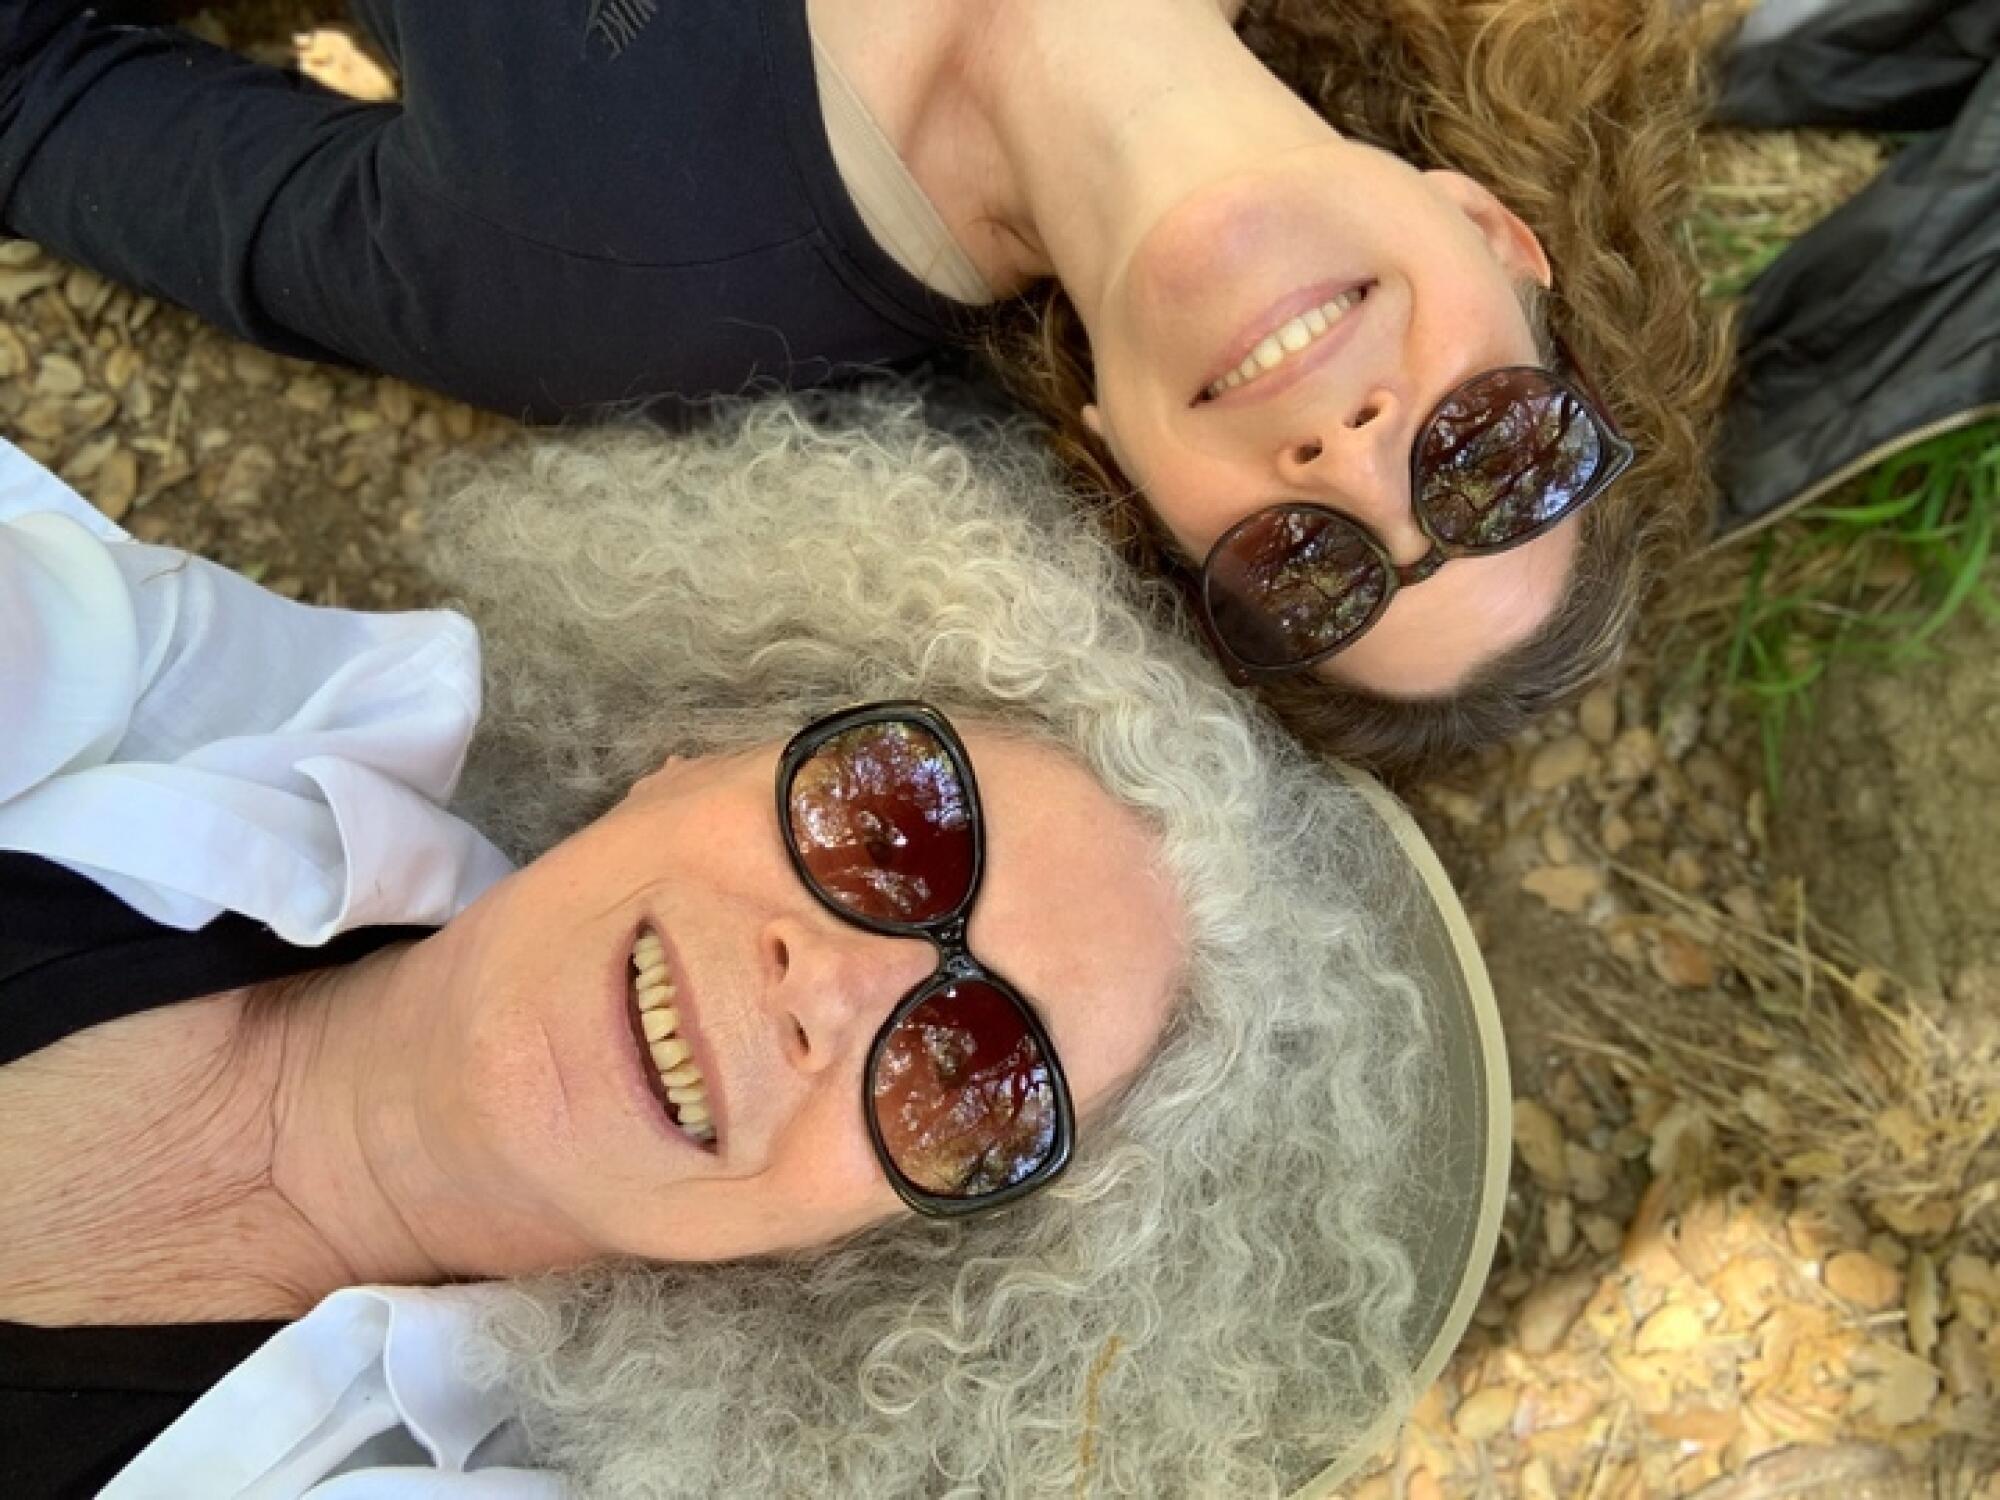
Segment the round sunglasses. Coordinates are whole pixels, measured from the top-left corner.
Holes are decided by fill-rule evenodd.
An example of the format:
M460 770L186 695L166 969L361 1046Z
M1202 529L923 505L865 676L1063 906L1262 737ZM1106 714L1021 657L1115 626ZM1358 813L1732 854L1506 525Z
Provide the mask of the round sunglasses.
M1284 502L1256 511L1223 534L1202 562L1197 590L1197 618L1237 679L1303 671L1350 646L1379 620L1400 588L1427 579L1450 558L1498 554L1541 536L1601 494L1633 462L1634 450L1579 383L1536 365L1482 371L1447 394L1425 423L1411 451L1411 492L1414 517L1432 548L1414 564L1398 565L1376 533L1341 511L1306 502Z
M920 702L881 702L837 713L808 725L786 745L777 774L778 818L793 867L808 889L837 918L869 932L928 940L940 956L936 970L899 1000L871 1042L863 1077L863 1111L875 1153L890 1183L906 1203L926 1216L957 1217L997 1208L1051 1182L1069 1162L1074 1132L1073 1106L1063 1070L1041 1020L1015 986L971 955L964 937L983 873L984 827L977 786L964 745L942 714Z

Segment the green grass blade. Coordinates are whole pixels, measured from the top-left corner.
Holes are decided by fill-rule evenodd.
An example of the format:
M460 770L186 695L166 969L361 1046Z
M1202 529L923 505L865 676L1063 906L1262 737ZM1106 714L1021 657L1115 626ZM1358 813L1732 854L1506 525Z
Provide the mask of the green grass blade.
M1993 516L1989 511L1978 513L1974 519L1972 537L1963 554L1956 563L1956 570L1943 597L1927 619L1911 633L1906 645L1917 646L1928 640L1953 618L1980 583L1983 570L1990 554L1993 537Z

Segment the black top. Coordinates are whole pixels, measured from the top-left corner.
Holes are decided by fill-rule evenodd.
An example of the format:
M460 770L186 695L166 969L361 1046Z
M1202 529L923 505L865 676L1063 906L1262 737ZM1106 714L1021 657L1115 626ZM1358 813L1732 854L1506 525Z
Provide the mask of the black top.
M190 308L232 334L289 355L367 365L513 416L552 419L607 403L818 383L843 367L909 358L946 339L970 311L926 289L876 244L846 193L824 132L804 0L354 0L353 8L400 67L401 103L361 104L163 26L120 26L81 0L0 0L0 225L109 276Z
M226 915L195 934L163 927L138 914L88 880L40 858L0 851L0 1067L87 1027L160 1006L347 962L394 941L420 936L421 928L380 928L345 934L319 949L294 948L250 920ZM20 1500L92 1496L207 1390L283 1325L272 1321L163 1326L44 1328L0 1321L0 1496Z

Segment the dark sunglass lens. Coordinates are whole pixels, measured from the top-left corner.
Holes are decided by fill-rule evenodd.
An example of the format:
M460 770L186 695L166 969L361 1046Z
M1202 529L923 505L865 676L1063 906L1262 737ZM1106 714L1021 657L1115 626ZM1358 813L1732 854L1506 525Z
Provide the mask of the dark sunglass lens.
M1222 539L1205 569L1204 594L1208 613L1219 638L1240 660L1254 667L1282 667L1302 662L1338 647L1367 625L1380 605L1390 580L1385 565L1359 529L1335 513L1296 507L1277 507L1249 518Z
M1583 498L1604 457L1599 430L1579 395L1538 370L1505 370L1478 377L1447 398L1427 427L1418 457L1420 488L1417 502L1438 539L1464 548L1501 547L1566 514Z
M899 1172L920 1190L942 1197L973 1199L1021 1182L1046 1162L1055 1148L1058 1116L1053 1074L1018 1004L1003 991L977 980L954 983L922 1001L891 1030L879 1050L871 1083L872 1104L884 1146Z
M912 721L885 721L848 729L824 741L797 769L788 792L789 823L795 846L810 878L829 899L862 917L885 923L918 923L949 915L965 903L975 870L974 826L960 770L951 753L936 736Z

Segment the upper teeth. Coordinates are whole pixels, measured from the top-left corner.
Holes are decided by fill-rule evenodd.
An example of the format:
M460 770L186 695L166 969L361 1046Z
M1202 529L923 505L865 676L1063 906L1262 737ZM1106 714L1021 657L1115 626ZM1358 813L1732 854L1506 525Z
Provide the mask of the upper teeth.
M1366 296L1366 285L1355 287L1289 321L1265 336L1238 367L1208 386L1205 393L1211 399L1260 377L1310 346Z
M715 1135L708 1108L705 1081L686 1041L677 1035L678 1015L673 1003L677 991L666 966L664 946L656 934L645 930L634 944L631 957L634 971L633 989L642 1031L669 1100L669 1114L686 1135L706 1145Z

